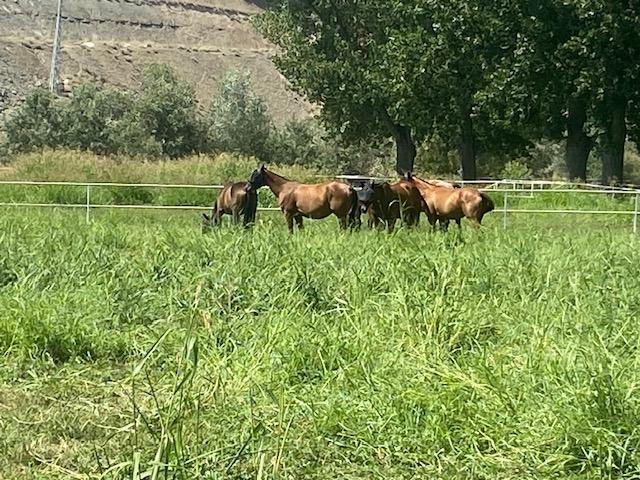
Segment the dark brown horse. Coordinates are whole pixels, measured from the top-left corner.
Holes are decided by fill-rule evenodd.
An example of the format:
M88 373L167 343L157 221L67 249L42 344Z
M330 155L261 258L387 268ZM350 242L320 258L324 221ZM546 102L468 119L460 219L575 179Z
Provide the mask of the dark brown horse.
M217 198L212 208L211 217L203 213L203 231L215 225L220 225L223 215L227 214L232 216L234 224L239 224L242 215L242 222L245 228L251 226L255 221L257 206L257 190L251 187L250 182L238 182L231 184L226 184Z
M418 224L420 213L423 209L423 201L419 191L412 181L402 179L392 184L386 182L380 183L373 180L366 184L358 194L360 202L369 214L369 227L378 227L384 222L387 226L389 233L393 232L397 220L401 218L406 226L414 226Z
M264 186L268 186L278 200L279 205L286 219L289 231L293 233L294 220L299 229L303 229L303 218L322 219L334 214L338 217L340 228L344 230L348 225L351 229L360 227L360 213L357 193L351 186L335 181L318 184L305 184L289 180L269 170L263 164L260 169L255 170L250 177L249 183L256 190Z
M424 208L429 222L435 230L437 220L446 231L449 220L454 220L461 229L461 218L468 218L475 226L480 226L484 215L494 209L494 203L488 195L474 188L452 188L437 186L429 182L410 176L411 180L416 186L424 201Z

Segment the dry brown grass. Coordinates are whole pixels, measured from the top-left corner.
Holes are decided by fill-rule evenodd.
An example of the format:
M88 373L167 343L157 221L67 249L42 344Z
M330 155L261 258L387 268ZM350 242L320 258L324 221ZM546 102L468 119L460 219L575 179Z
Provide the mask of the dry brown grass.
M149 160L141 158L121 157L104 157L82 152L56 150L20 155L8 167L0 170L0 180L62 181L95 182L185 184L198 184L207 185L247 179L252 170L260 165L259 160L226 154L193 156L178 160ZM306 181L312 181L324 173L297 166L273 166L275 170L290 178Z

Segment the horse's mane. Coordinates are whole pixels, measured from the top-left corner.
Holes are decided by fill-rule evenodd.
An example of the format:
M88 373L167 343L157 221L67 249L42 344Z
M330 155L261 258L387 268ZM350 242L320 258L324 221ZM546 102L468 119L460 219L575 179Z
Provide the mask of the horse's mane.
M269 172L267 173L285 182L291 182L291 180L270 170L266 168L265 167L265 172Z

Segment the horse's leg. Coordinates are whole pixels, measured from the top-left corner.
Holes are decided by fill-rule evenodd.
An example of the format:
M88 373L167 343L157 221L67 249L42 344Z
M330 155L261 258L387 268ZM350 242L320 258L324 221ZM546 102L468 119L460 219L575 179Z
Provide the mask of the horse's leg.
M216 210L213 216L212 217L213 225L215 226L219 226L221 223L221 221L223 214L220 210Z
M341 230L346 230L347 228L347 217L338 217L339 222L339 226Z
M239 225L240 223L240 210L238 209L234 209L232 214L233 218L233 224L235 225Z
M438 219L437 217L433 215L427 214L427 218L430 225L431 225L433 233L434 232L436 232L436 225L438 221Z
M299 230L303 230L303 217L300 215L296 215L295 218L296 223Z
M390 219L388 222L388 232L389 234L393 233L395 227L396 219L394 218L395 219Z
M461 231L461 218L459 218L455 220L458 227L458 230Z
M294 222L294 215L288 212L284 212L285 217L287 224L288 229L290 234L293 234Z

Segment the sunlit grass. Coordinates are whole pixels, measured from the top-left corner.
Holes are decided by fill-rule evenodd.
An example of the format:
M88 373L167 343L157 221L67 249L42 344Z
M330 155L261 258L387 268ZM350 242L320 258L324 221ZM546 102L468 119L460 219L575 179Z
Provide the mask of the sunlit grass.
M80 212L4 209L0 215L0 347L3 357L0 368L0 478L100 478L153 478L323 478L633 478L640 473L639 319L640 307L640 240L630 233L629 224L570 217L549 227L549 217L511 217L505 232L500 214L489 214L484 230L430 234L424 226L416 231L341 233L334 219L307 223L306 231L289 237L280 214L263 214L252 233L226 227L203 237L196 213L97 212L88 225Z

